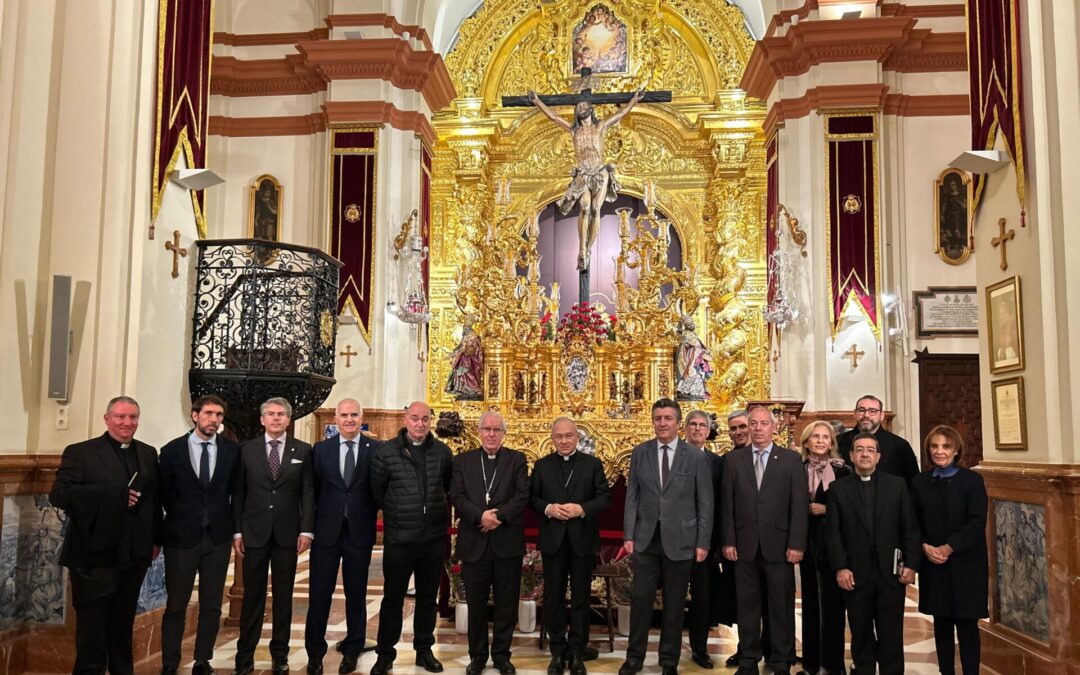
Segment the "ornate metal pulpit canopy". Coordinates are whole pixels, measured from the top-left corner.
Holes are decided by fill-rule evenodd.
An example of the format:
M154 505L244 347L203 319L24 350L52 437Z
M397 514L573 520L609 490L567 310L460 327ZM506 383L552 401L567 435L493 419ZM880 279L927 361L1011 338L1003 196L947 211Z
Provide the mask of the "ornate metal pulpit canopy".
M244 440L260 433L259 405L268 398L279 396L293 403L293 421L315 410L325 399L333 386L337 304L340 262L321 251L306 247L251 239L199 240L189 382L192 398L213 393L229 404L225 422Z

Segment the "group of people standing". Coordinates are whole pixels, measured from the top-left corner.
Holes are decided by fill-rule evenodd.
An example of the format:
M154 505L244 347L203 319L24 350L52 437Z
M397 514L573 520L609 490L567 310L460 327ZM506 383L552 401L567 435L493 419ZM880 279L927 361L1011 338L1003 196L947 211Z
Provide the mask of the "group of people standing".
M352 673L365 646L368 573L382 511L384 587L372 675L385 675L393 669L410 578L415 582L413 637L416 664L435 674L444 668L433 652L438 590L444 571L453 506L468 607L469 675L480 675L490 660L501 675L512 675L511 646L525 549L524 510L536 512L544 575L543 624L550 637L550 675L587 672L590 586L600 544L598 515L610 507L611 491L600 460L577 450L579 432L572 418L560 417L550 427L553 452L536 462L530 477L524 453L503 446L507 424L497 412L482 413L478 423L479 448L456 455L431 433L432 409L421 401L408 406L399 435L381 444L361 433L362 411L357 400L343 399L334 410L338 433L312 447L287 433L293 412L287 399L270 398L259 408L265 433L239 446L218 434L227 408L220 398L205 395L191 405L192 430L157 450L134 439L139 423L139 403L126 396L108 402L103 436L66 447L49 499L70 517L59 562L69 568L76 619L76 673L132 673L132 631L139 590L149 563L164 549L167 602L162 621L162 675L177 673L188 603L198 576L200 604L192 673L210 675L231 551L243 566L244 590L234 674L252 673L266 605L268 575L272 582L272 669L286 673L297 556L310 549L310 587L305 629L308 674L322 675L331 602L341 568L347 626L338 673ZM678 402L660 398L651 408L655 437L633 448L627 482L622 545L633 561L630 637L620 675L631 675L643 669L657 589L663 590L659 659L664 675L677 673L686 612L692 658L700 667L713 668L706 645L711 624L738 623L739 650L727 663L754 674L762 657L775 673L789 673L795 657L795 564L802 574L803 672L844 673L844 615L852 632L853 673L903 673L903 611L906 587L920 574L920 610L932 615L941 673L953 673L954 634L959 637L963 673L979 672L979 618L987 616L986 493L979 475L958 466L964 443L952 427L936 427L925 441L934 468L921 474L909 444L881 427L882 403L870 395L856 403L856 428L839 436L829 422L811 422L801 436L801 453L775 445L776 421L765 407L732 413L727 420L734 451L721 456L707 450L711 416L693 410L684 423ZM488 598L493 598L493 628L489 641Z

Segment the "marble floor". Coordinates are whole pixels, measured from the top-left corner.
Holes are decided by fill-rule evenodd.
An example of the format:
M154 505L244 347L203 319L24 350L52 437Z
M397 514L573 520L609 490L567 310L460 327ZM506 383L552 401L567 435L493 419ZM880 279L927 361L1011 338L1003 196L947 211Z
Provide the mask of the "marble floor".
M938 673L931 625L928 618L918 613L915 603L909 599L905 612L906 673L913 675L929 675ZM435 654L444 664L447 673L463 673L468 661L466 636L457 633L451 620L440 619L436 631ZM303 645L304 620L307 604L307 567L305 554L301 559L297 575L290 663L293 673L303 673L307 660ZM737 640L734 631L722 626L711 633L709 650L717 666L710 672L691 663L688 645L684 644L680 671L688 673L731 673L736 669L723 667L723 660L734 652ZM513 661L521 675L545 674L549 656L538 648L538 632L526 633L516 632L514 639ZM625 658L626 637L616 636L614 652L609 654L606 631L594 625L592 631L593 644L601 651L599 660L586 663L590 673L616 673ZM393 672L397 675L407 675L426 672L414 665L414 653L411 647L411 600L407 600L405 611L405 626ZM373 640L376 634L381 595L381 560L377 549L372 564L368 598L368 637ZM212 664L218 672L227 675L233 668L237 633L235 628L223 627L219 635L218 644ZM331 645L345 636L344 597L339 586L331 616L327 639ZM267 646L271 625L264 625L263 641L256 652L256 671L270 672L270 658ZM157 654L136 664L140 675L160 672L160 659ZM325 673L336 673L340 657L332 648L324 662ZM376 659L374 652L366 652L360 659L358 672L366 674ZM659 673L654 647L646 661L645 674ZM189 638L184 644L185 673L191 664L193 639ZM649 639L653 646L659 639L655 629ZM498 672L489 665L486 675L493 675ZM991 670L984 668L983 673L993 674ZM762 673L772 672L762 666ZM798 609L795 620L800 623Z

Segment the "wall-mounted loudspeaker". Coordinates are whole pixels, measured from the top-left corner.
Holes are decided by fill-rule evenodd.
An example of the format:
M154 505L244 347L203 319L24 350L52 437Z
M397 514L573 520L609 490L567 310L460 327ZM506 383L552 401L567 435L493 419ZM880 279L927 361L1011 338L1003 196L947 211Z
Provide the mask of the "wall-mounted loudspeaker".
M68 378L70 347L70 329L72 286L72 276L53 275L53 284L50 339L49 350L48 398L65 402L68 397Z

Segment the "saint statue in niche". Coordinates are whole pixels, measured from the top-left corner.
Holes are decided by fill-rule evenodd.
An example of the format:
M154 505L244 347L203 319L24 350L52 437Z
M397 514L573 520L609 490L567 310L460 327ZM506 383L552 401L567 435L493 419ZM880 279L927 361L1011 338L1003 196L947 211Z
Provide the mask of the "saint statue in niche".
M590 101L582 100L575 104L573 123L568 122L558 115L531 90L528 95L530 101L547 117L571 135L575 154L575 164L571 174L571 182L565 194L557 202L560 211L565 215L578 205L578 219L579 249L577 264L577 269L584 272L589 269L589 253L598 236L603 202L615 201L621 186L616 177L616 167L614 163L605 163L603 157L603 144L606 131L614 126L642 99L643 91L636 92L624 106L614 114L603 120L598 119Z
M676 389L676 397L680 400L702 401L709 398L706 382L713 374L711 354L695 332L696 326L692 318L684 314L679 325L682 335L675 354L677 384Z
M283 189L276 179L267 174L258 177L250 187L250 214L249 237L271 241L280 241L280 220L282 196Z
M458 400L483 400L482 386L483 360L483 351L480 337L473 329L474 316L466 316L462 339L452 353L450 372L444 390L454 396Z

